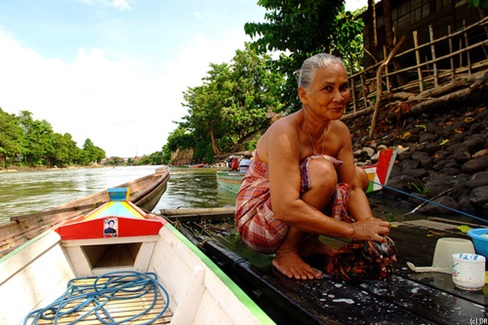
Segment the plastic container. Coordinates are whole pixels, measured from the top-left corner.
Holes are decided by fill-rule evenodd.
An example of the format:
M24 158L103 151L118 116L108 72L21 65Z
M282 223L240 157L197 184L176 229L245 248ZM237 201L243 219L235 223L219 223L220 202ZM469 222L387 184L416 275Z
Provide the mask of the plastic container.
M461 289L471 291L482 289L485 284L485 268L486 260L484 256L476 254L457 253L452 255L453 274L453 281L456 286Z
M435 247L432 266L426 266L416 267L413 263L407 262L407 264L413 271L418 272L439 272L448 274L452 274L452 255L456 253L475 253L475 249L471 240L465 238L449 237L445 237L438 239Z
M474 244L475 249L478 254L482 255L486 258L488 258L488 228L475 228L477 229L472 229L467 232L467 235L471 237Z

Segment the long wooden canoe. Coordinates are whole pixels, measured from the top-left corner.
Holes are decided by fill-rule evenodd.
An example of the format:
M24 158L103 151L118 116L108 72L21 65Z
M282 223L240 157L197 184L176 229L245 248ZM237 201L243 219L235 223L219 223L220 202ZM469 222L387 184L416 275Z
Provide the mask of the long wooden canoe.
M382 185L386 185L395 161L397 150L396 148L389 148L380 151L378 155L378 159L377 163L371 165L361 166L367 174L370 181L370 185L366 192L368 193L382 189ZM239 191L240 185L245 174L245 172L222 170L216 173L217 184L223 189L235 194Z
M102 204L107 200L106 191L102 191L92 195L72 201L49 210L30 214L11 217L10 221L0 224L0 257L46 230L55 226L61 222L74 218ZM130 188L131 197L130 200L141 208L148 211L152 211L157 204L167 188L167 183L170 177L168 169L165 167L157 168L154 173L120 185L115 187Z
M127 189L109 189L110 201L87 214L63 223L54 229L50 229L0 259L0 324L54 324L67 324L79 319L81 324L230 324L275 324L272 320L228 277L206 256L163 218L146 213L128 200Z
M396 243L398 250L397 260L394 264L395 271L392 278L384 281L376 280L368 280L358 283L348 283L334 280L326 275L320 280L306 281L288 279L275 270L271 263L273 256L254 252L244 244L235 230L233 220L234 210L221 208L208 211L187 209L161 210L162 215L173 224L231 277L278 323L287 324L460 324L487 318L488 307L488 285L478 291L467 291L459 289L454 285L451 274L435 272L419 273L414 272L407 267L407 261L417 265L432 265L435 246L438 239L444 237L469 238L457 228L461 223L439 218L398 222L392 225L390 236ZM335 249L347 242L337 238L321 236L322 240ZM324 270L325 259L310 258L309 262L318 269Z

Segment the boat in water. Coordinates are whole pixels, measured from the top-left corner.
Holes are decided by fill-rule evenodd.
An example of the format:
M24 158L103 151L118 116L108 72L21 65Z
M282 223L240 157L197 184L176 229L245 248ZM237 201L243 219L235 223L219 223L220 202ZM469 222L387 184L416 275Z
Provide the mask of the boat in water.
M129 190L125 188L108 189L109 201L88 213L58 225L55 229L49 229L0 259L0 295L4 298L0 307L0 324L58 324L71 323L102 324L270 324L275 324L246 294L194 245L162 217L145 212L129 200Z
M106 202L107 198L106 190L64 204L45 211L23 215L14 216L7 222L0 224L0 257L6 254L46 230L54 227L60 223L74 218L99 206ZM168 181L170 177L168 168L164 167L156 168L154 173L144 176L132 181L121 184L115 187L130 189L130 201L146 211L152 211L166 190Z
M412 270L409 265L435 265L438 242L442 239L454 238L458 241L462 240L470 242L470 238L460 230L460 226L477 228L478 224L468 224L445 218L429 218L392 222L390 236L394 241L398 251L393 267L393 273L390 278L380 280L370 279L354 282L348 282L332 278L327 272L328 259L323 256L311 256L307 260L310 265L324 272L324 277L314 280L296 280L285 277L272 266L273 255L257 253L244 244L235 228L234 219L234 208L197 209L181 208L161 210L161 214L217 264L229 276L278 324L463 324L465 319L485 317L488 309L488 285L485 284L481 290L463 290L458 288L453 281L453 273L437 271L434 267L422 267ZM332 248L338 249L351 242L347 240L328 236L320 236L321 240Z

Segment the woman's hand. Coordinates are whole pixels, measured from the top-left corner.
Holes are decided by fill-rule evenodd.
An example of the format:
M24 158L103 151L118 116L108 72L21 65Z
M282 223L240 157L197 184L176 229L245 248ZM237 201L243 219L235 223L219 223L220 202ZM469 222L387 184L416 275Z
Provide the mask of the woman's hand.
M388 235L390 230L390 223L386 221L376 218L367 218L350 224L353 231L351 239L356 240L373 240L379 242L384 242L387 240L381 235Z

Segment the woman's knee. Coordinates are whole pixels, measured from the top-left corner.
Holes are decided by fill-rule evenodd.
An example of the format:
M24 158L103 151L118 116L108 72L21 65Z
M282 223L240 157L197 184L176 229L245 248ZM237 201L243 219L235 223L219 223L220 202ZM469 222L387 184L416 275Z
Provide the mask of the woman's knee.
M319 188L323 190L328 189L335 191L338 181L338 177L337 172L335 168L331 162L325 159L314 159L309 162L309 175L312 189L316 189Z
M357 183L365 192L369 186L369 179L367 175L367 174L363 168L356 166L356 171Z

